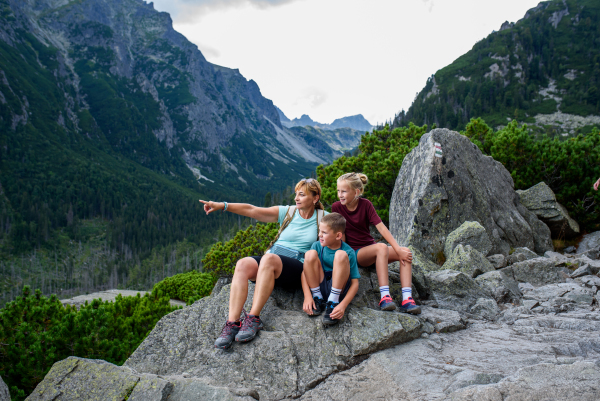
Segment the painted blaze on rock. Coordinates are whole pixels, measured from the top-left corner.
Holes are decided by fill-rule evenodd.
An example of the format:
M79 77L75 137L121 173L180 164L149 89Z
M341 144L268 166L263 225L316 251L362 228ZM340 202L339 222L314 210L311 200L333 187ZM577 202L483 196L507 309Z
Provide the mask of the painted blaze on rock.
M484 227L491 242L491 254L508 254L510 249L525 246L540 253L553 249L548 227L520 203L512 178L502 164L483 154L468 138L448 129L435 129L423 136L418 146L409 153L404 160L396 181L390 205L390 230L399 243L420 251L433 261L439 261L444 249L447 236L467 221L477 222Z

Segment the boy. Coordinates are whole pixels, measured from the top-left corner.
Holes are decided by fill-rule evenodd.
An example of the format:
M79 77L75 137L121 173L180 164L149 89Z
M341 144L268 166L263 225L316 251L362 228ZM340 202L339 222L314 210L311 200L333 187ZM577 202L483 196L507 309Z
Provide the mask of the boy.
M336 325L344 315L346 308L358 291L360 274L359 274L354 250L342 240L346 225L346 220L338 213L331 213L323 217L319 227L319 240L312 245L310 250L305 254L304 269L302 276L302 286L305 298L303 306L303 310L310 316L321 315L324 311L323 325Z

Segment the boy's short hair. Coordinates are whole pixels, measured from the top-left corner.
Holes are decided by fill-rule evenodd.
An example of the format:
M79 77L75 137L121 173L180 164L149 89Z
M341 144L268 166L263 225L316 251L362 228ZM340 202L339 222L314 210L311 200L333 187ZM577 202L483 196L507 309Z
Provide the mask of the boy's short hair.
M346 219L339 213L334 212L326 215L322 218L321 222L325 224L330 227L332 231L336 233L339 232L344 233L346 226Z

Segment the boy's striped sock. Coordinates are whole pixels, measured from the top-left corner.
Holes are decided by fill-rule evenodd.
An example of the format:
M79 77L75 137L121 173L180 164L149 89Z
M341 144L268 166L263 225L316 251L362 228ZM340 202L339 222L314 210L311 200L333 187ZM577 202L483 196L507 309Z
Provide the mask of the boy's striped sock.
M332 288L328 299L328 303L330 301L335 303L339 303L339 298L341 293L341 289L333 288Z
M412 287L402 287L402 300L404 301L408 299L410 297L412 297Z
M380 292L381 296L380 297L382 298L387 295L388 296L390 296L389 287L390 286L380 286Z
M312 294L313 298L316 297L322 299L323 299L323 296L320 290L320 287L315 287L317 288L312 288L310 289Z

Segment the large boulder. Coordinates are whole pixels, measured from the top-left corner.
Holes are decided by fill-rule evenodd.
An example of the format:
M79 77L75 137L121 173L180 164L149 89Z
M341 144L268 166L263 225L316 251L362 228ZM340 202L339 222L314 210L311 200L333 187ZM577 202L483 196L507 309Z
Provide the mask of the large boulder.
M439 260L439 255L443 254L447 237L466 221L477 222L484 227L492 244L491 253L508 255L511 248L527 247L541 254L553 249L549 228L520 203L511 175L502 164L485 155L467 138L456 132L445 129L436 129L422 136L419 145L406 156L396 180L390 206L390 230L398 242L419 251L433 261ZM436 155L436 143L440 149Z
M298 396L334 372L352 364L371 353L421 336L421 321L416 317L405 314L382 312L367 308L349 307L343 321L332 327L324 327L320 318L311 318L301 311L301 291L293 295L277 288L265 306L261 314L265 327L251 343L235 343L229 353L214 348L214 340L218 336L227 317L230 286L226 285L216 295L199 300L191 306L174 312L164 317L124 365L138 372L167 376L181 375L199 379L211 386L247 389L256 392L261 400L288 398ZM252 299L254 286L250 284L248 300ZM249 300L245 306L248 311L251 305Z
M541 182L526 190L517 190L521 203L547 224L551 231L553 238L571 238L579 235L580 229L578 223L570 217L566 208L557 202L555 194L546 183Z
M10 401L11 399L8 387L7 386L4 382L0 376L0 401Z
M441 269L449 269L463 272L473 278L474 278L484 273L496 270L485 256L477 250L468 245L464 246L461 244L455 247L452 253L443 265Z
M592 233L584 235L581 241L578 246L576 253L585 255L591 259L600 259L600 230Z
M444 253L447 258L452 254L457 245L461 244L464 245L469 245L484 255L487 256L492 247L491 243L484 227L477 222L466 221L458 228L449 234L445 241Z

